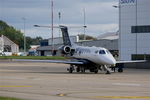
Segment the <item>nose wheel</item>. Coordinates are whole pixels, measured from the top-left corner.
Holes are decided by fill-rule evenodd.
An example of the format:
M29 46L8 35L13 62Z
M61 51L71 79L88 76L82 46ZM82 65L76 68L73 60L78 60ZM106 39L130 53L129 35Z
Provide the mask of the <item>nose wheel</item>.
M97 74L98 73L98 69L95 69L94 73Z
M106 71L106 74L111 74L110 70L109 69L105 64L104 66L103 66Z
M72 65L66 70L70 72L68 73L72 73L74 70L74 66Z

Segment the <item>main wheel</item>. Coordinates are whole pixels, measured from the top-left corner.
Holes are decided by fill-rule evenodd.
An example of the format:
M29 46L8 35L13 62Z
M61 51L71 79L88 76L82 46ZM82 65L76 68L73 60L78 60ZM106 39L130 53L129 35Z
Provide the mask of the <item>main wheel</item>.
M108 70L105 74L111 74Z
M74 71L74 67L72 66L69 67L71 68L68 68L69 73L72 73Z
M123 72L123 70L124 69L120 68L119 67L118 72Z
M69 73L72 73L74 71L70 69L69 68Z
M76 69L76 72L80 72L80 68L78 66Z
M84 73L85 72L85 68L83 67L81 67L81 72Z
M97 74L98 73L98 69L95 69L94 73Z

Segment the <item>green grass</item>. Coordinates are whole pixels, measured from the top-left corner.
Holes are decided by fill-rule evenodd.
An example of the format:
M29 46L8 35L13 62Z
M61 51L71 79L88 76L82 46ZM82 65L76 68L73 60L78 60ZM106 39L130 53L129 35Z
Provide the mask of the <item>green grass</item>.
M22 100L20 99L13 98L5 97L0 97L0 100Z
M47 60L45 59L49 60L47 59L52 60L57 60L55 59L60 60L67 59L65 57L57 56L0 56L0 59L36 59L45 60L43 59Z

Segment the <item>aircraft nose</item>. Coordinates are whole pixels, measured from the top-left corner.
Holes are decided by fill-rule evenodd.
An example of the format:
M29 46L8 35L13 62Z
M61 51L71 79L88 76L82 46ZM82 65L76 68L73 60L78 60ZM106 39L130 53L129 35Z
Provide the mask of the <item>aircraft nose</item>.
M109 59L108 59L107 63L110 65L115 65L116 64L116 60L113 58Z
M110 65L115 65L116 64L116 60L112 57L108 56L110 57L106 57L104 60L105 64Z

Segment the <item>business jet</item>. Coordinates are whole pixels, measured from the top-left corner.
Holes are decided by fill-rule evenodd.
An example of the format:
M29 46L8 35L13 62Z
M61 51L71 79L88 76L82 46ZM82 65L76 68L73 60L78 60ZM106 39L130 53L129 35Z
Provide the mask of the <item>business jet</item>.
M61 61L63 60L31 60L19 59L16 61L27 61L40 62L55 63L59 63L70 64L70 66L67 70L71 73L74 71L79 72L83 72L83 73L87 70L89 70L91 72L98 73L99 70L105 70L106 72L106 74L110 74L112 72L110 68L111 66L116 67L114 66L118 63L124 63L141 62L145 62L145 60L127 61L116 61L112 54L105 48L101 47L97 47L93 46L93 47L80 46L76 44L71 41L68 32L68 28L66 26L62 26L62 25L58 27L61 29L62 33L63 42L63 46L59 48L59 52L60 50L62 54L70 57L72 59L65 61L67 60Z

